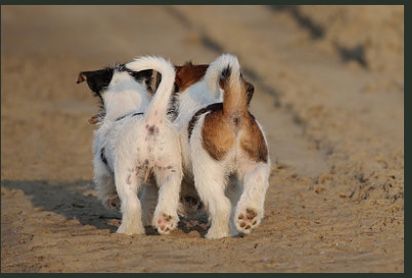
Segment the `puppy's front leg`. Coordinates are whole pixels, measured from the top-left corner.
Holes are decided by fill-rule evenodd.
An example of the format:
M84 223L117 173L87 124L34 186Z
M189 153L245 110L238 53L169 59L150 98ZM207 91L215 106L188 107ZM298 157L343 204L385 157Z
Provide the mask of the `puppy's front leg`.
M117 231L118 233L133 234L144 234L145 231L142 223L142 219L141 205L140 201L137 196L137 192L140 187L141 183L141 179L137 176L134 170L126 170L127 168L123 167L115 172L115 181L118 194L121 202L122 221Z
M154 172L155 172L156 181L159 188L158 201L155 211L152 224L155 226L160 234L168 234L177 227L177 224L179 219L177 213L180 193L180 189L182 178L182 170L180 164L175 165L171 165L164 167L157 167Z

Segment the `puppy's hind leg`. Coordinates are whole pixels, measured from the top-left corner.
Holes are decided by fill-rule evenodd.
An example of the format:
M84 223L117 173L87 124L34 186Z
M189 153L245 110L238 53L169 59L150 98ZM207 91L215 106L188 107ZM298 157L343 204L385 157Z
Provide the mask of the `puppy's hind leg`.
M249 234L253 229L259 225L264 215L264 206L265 196L269 185L270 163L254 163L246 168L243 177L243 191L235 211L235 223L237 230L245 234Z
M226 197L225 192L226 179L223 167L209 156L204 149L197 148L197 152L192 152L192 157L195 186L202 201L207 208L211 225L205 237L209 239L216 239L229 236L229 223L231 207L230 200Z
M117 231L118 233L133 234L144 234L145 231L143 226L142 219L142 212L140 200L138 199L137 192L140 187L142 182L140 177L136 175L135 170L127 169L127 167L117 167L118 171L115 171L115 181L117 190L121 203L122 220L120 225Z
M159 188L158 201L155 211L152 224L155 226L160 234L168 234L177 227L178 220L179 220L177 212L178 208L180 192L180 188L182 179L182 170L180 164L163 167L157 167L155 170L155 175L157 184Z
M100 157L95 157L94 162L94 181L97 197L103 204L107 208L114 210L120 210L120 201L117 194L115 185L114 180L113 173L109 171L108 166L101 161Z

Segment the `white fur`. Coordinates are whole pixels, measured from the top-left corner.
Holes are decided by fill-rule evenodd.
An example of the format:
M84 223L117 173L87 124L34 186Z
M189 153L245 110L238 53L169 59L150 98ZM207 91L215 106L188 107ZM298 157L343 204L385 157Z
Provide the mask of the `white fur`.
M180 111L178 119L182 148L185 173L193 173L195 187L201 199L208 209L211 226L206 236L210 239L219 238L237 234L237 231L247 234L261 222L264 214L264 202L267 189L269 185L270 163L269 157L267 163L253 161L243 152L238 141L222 161L215 161L203 147L201 131L206 113L200 117L194 128L189 143L187 131L188 123L197 110L212 103L218 102L215 97L219 89L218 85L220 74L225 67L230 66L235 77L229 81L239 83L235 76L239 76L240 68L237 58L231 55L222 55L210 65L204 79L189 88L184 92L180 94ZM241 221L237 218L242 214L246 217L249 211L256 213L255 217ZM250 230L240 226L242 222L250 224ZM233 174L232 182L228 185L228 179ZM240 88L239 84L234 83L230 85ZM225 191L230 197L226 196Z
M154 57L143 57L125 65L131 70L138 71L153 69L159 72L162 76L162 80L154 97L148 106L148 92L126 72L114 72L112 80L103 96L106 112L106 116L101 127L95 132L95 155L94 159L95 181L100 199L106 202L114 195L114 188L110 184L114 172L114 181L116 190L121 202L122 221L118 233L135 234L140 234L144 233L142 218L142 205L137 195L147 181L148 174L153 173L159 188L158 193L158 199L152 222L160 234L167 234L177 226L178 218L177 211L182 173L179 138L176 129L166 116L167 105L174 85L175 74L173 65L162 58ZM115 120L117 116L122 116L129 106L131 111L146 112L144 116L127 116L120 120ZM103 162L100 156L100 151L103 147L107 159L108 168ZM141 198L146 196L141 194Z
M190 142L188 138L188 123L199 109L213 103L222 102L222 91L219 87L218 82L222 70L230 64L233 74L238 74L240 68L237 59L230 55L223 55L210 65L203 79L178 94L179 112L174 124L178 131L181 147L180 154L171 151L169 156L175 160L183 160L185 178L182 183L182 190L189 192L194 191L193 184L193 178L196 182L196 188L200 197L207 207L212 224L207 234L206 238L219 238L239 233L249 233L251 229L240 228L239 214L246 214L246 210L251 209L256 212L256 216L249 221L252 228L256 227L263 217L265 194L269 185L270 161L266 163L250 161L237 144L222 161L213 160L202 145L201 129L205 115L201 116L194 128ZM130 124L131 128L125 125L130 120L122 120L122 125L113 123L109 120L105 120L99 131L103 134L101 138L114 137L106 133L118 134L116 130L135 129L136 133L128 139L122 138L124 144L120 147L125 161L127 161L127 157L134 157L138 154L133 154L138 144L133 141L136 137L143 138L144 128L135 128L135 124ZM102 173L94 179L101 184L99 192L107 201L111 201L116 195L114 187L110 185L110 180L113 176L106 168L100 158L99 154L95 152L95 172ZM120 232L130 232L130 228L123 224L129 222L128 226L137 226L139 234L143 229L135 214L129 213L128 218L124 216ZM138 111L146 110L148 99L147 94L140 92L136 107ZM126 205L122 206L123 211L141 211L141 206L137 198L131 198L128 210ZM141 195L141 200L153 199L157 191L147 185ZM139 185L119 194L119 195L134 196ZM118 107L128 110L124 100L120 97ZM150 123L160 123L164 114L155 114L163 116L159 118L153 117ZM157 102L163 110L167 103L159 97ZM137 71L136 63L132 62L126 66ZM108 146L116 143L107 144L99 143L96 150L100 150L103 145ZM152 219L150 214L145 214L143 219ZM120 183L124 182L124 177L115 179ZM157 141L156 146L160 146L166 142ZM171 207L175 207L176 202L172 202ZM170 193L175 197L176 190ZM127 171L121 175L127 177ZM152 63L151 68L157 70ZM100 137L96 135L96 143ZM169 139L168 135L161 138ZM153 116L155 109L151 109ZM169 126L169 130L173 130L173 127ZM171 133L170 137L177 136ZM146 201L141 205L145 207ZM159 197L159 203L163 199ZM149 201L146 207L150 207ZM158 209L155 215L159 215Z

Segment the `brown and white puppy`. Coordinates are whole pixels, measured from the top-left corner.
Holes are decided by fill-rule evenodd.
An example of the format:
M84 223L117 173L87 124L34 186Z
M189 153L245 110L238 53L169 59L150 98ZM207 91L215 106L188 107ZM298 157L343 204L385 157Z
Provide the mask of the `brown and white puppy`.
M248 105L254 90L252 85L244 80L240 72L240 66L237 58L226 53L211 63L205 75L211 92L220 86L223 90L223 102L210 104L199 109L190 120L187 129L188 147L189 158L194 178L194 185L209 214L211 225L206 235L209 239L225 237L238 232L247 234L261 222L264 212L264 202L267 189L269 185L270 163L267 144L262 128L248 109ZM182 150L184 153L186 148L182 146ZM230 221L231 215L235 220Z

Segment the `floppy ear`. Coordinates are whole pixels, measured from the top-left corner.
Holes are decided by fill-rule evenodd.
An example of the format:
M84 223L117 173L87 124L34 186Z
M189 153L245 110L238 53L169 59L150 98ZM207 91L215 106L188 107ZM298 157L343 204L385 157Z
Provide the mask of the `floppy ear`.
M82 83L80 82L86 81L90 89L98 95L99 95L101 90L109 85L113 75L113 69L109 68L105 68L107 69L103 69L94 71L86 71L80 72L78 76L77 83Z
M186 88L202 79L209 65L205 64L201 64L195 65L191 63L193 62L188 62L181 66L175 66L176 73L175 86L175 91L182 91L186 89Z
M139 82L149 80L152 78L153 70L149 69L149 70L138 71L138 72L133 71L129 71L129 72L135 79L135 80Z
M155 92L160 82L160 75L161 74L156 71L149 69L150 70L145 70L137 72L132 71L128 71L130 75L132 75L137 82L144 82L148 91L152 94Z

